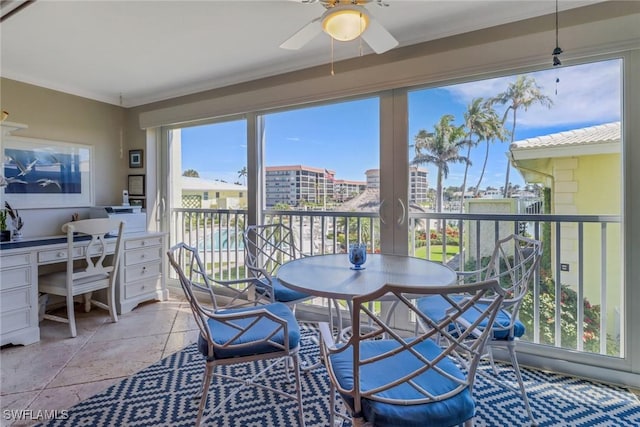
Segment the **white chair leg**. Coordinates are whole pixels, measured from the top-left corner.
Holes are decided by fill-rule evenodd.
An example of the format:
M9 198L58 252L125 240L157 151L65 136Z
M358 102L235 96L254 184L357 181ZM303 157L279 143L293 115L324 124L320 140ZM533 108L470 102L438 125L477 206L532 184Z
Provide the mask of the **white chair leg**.
M487 345L486 347L487 355L489 359L494 375L498 376L498 371L495 365L492 348L490 345Z
M74 308L74 297L68 293L66 297L67 311L67 317L70 329L71 337L76 337L77 333L76 328Z
M331 384L330 382L330 425L331 427L335 427L335 413L336 409L335 404L336 404L335 399L336 390L335 389L332 382Z
M118 318L117 313L115 306L115 290L112 286L110 289L107 289L107 302L111 319L112 319L113 323L117 323L118 322Z
M83 295L84 305L84 309L86 313L90 312L91 308L91 304L92 292L90 292Z
M515 348L515 345L511 344L507 346L507 347L511 361L519 386L526 411L532 424L533 425L537 425L532 413L522 377L517 359Z
M293 366L295 373L296 389L298 405L299 415L299 419L300 427L305 427L303 407L302 400L302 395L300 373L300 362L298 354L297 354L292 357L293 362Z
M214 365L207 363L205 368L203 386L202 394L199 405L197 419L195 425L197 427L199 427L202 420L204 409L206 405L208 393L212 379L214 367Z

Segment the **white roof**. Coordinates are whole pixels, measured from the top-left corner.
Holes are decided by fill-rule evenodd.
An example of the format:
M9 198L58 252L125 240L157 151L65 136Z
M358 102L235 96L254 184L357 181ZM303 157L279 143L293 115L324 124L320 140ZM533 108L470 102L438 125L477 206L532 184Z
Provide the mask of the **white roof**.
M512 143L510 149L515 159L521 159L555 157L574 155L581 155L614 153L620 151L621 129L619 121L604 124L526 139Z
M181 176L182 189L185 190L208 191L246 191L246 186L214 180L206 180L201 178Z

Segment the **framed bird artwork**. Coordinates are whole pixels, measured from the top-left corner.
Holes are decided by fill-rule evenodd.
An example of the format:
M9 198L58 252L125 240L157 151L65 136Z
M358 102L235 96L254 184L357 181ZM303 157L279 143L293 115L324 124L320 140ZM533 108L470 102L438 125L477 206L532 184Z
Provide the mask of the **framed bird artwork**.
M3 142L4 157L2 182L0 184L4 188L5 200L20 208L39 207L77 207L92 206L94 202L93 174L94 170L93 147L89 145L13 136L9 134Z

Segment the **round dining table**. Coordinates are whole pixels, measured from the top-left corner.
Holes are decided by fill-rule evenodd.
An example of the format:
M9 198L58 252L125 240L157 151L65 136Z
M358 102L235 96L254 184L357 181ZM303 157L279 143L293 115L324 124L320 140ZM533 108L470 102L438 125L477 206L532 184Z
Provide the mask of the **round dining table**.
M457 279L456 272L443 264L415 257L385 254L367 254L366 262L361 270L353 270L347 254L329 254L305 257L290 261L279 267L277 276L282 284L297 291L320 297L344 300L350 300L355 296L367 294L376 290L386 284L394 284L419 287L430 286L447 286L456 283Z

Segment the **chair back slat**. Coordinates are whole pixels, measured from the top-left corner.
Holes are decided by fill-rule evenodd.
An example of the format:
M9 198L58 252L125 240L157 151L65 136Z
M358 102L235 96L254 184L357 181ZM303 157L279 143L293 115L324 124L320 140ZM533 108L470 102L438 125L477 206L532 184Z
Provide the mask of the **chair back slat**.
M247 279L227 280L217 280L207 275L205 267L199 255L198 250L183 243L178 243L166 251L171 267L175 270L199 330L198 348L206 360L197 418L195 425L199 426L203 418L208 393L213 377L218 376L225 380L241 382L242 386L232 391L225 397L216 396L217 404L212 402L210 412L215 414L244 387L250 385L297 401L300 426L304 427L304 421L298 352L300 345L300 333L296 318L286 305L279 303L268 304L247 308L244 303L237 307L238 295L244 295L244 291L236 291L230 302L221 295L216 295L216 291L225 288L234 291L233 286L246 283ZM261 379L285 358L284 368L288 377L290 370L295 374L295 393L271 385ZM243 374L236 371L232 374L226 374L214 371L217 365L231 365L257 361L264 361L265 365L254 365ZM209 301L200 301L198 296L207 295ZM293 361L293 369L289 369L289 361Z
M472 387L477 365L484 351L484 346L490 334L490 328L480 328L480 324L492 324L502 303L505 293L495 278L485 281L466 285L442 287L420 287L388 284L376 291L353 299L352 324L353 332L347 343L326 350L328 355L349 351L353 351L353 388L349 390L338 388L340 393L350 394L354 397L355 413L361 412L361 400L366 399L400 405L417 405L445 400ZM402 307L419 319L425 327L411 334L396 329L372 310L371 303L384 297L384 301L394 301L397 310ZM443 296L450 306L444 319L431 319L415 306L415 299L434 295ZM425 383L424 375L429 375L430 381L446 381L450 385L439 393ZM467 324L461 324L461 320L472 311L474 320ZM434 343L437 336L446 336L445 345L439 346ZM372 383L370 377L384 369L385 373ZM407 385L413 391L409 396L405 395ZM464 374L450 367L457 366ZM361 381L366 376L370 381ZM332 359L327 357L329 365ZM490 295L491 301L486 303ZM367 389L363 383L369 384Z
M484 279L496 278L505 292L505 297L502 308L510 314L510 325L495 326L494 331L512 331L514 323L518 321L518 314L524 297L529 290L542 256L542 242L515 234L513 234L505 238L497 241L485 272Z
M71 290L74 281L95 277L104 276L106 281L115 281L115 276L112 272L117 271L121 253L120 247L124 223L118 219L108 218L98 218L74 221L66 223L62 226L62 231L67 233L67 250L69 255L67 259L67 287ZM78 257L73 256L77 250L74 241L83 236L91 237L88 245L82 249L83 253L78 265ZM117 236L115 240L106 238L113 233ZM115 245L113 252L110 249L110 245ZM110 253L114 253L112 257L107 257Z
M286 262L301 257L301 253L295 242L295 237L292 231L288 226L278 223L279 224L257 225L247 227L243 235L245 250L245 266L250 269L256 278L275 276L279 267Z
M209 348L209 356L212 357L216 350L235 350L257 346L262 344L288 352L289 348L287 339L284 343L272 340L277 334L288 336L288 324L267 310L258 307L250 311L234 311L227 305L221 305L216 295L212 280L207 274L202 261L196 249L183 243L178 243L167 252L170 264L177 274L183 291L193 313L197 325L203 338L207 341ZM215 320L219 326L233 331L223 343L215 339L209 323L209 319ZM242 338L253 328L261 328L261 339L247 341ZM198 299L198 293L204 293L208 298L209 307L204 306Z

